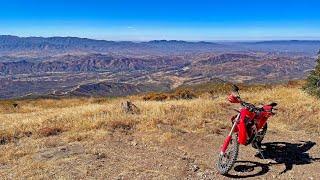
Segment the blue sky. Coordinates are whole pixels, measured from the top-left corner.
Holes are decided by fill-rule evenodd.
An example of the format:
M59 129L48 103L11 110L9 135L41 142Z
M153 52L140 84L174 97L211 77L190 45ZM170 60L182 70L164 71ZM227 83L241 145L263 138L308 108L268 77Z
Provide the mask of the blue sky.
M263 40L286 39L320 39L320 1L314 0L223 0L218 1L212 0L181 1L173 0L104 0L15 0L2 0L0 4L0 34L7 34L23 36L75 36L99 39L116 40L135 40L140 41L158 39L201 40Z

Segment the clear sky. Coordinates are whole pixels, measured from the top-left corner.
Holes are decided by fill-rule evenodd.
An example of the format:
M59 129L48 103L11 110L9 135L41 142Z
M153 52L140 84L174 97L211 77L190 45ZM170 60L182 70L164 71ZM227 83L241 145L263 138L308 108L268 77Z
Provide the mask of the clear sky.
M173 0L54 0L0 0L0 34L6 34L22 36L73 36L112 40L140 40L163 39L194 40L264 40L287 39L320 39L320 0L207 0L181 1Z

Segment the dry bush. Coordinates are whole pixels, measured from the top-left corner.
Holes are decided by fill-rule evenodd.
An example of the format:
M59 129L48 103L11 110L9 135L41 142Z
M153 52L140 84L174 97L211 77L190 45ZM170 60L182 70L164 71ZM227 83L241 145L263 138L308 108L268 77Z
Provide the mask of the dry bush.
M18 103L14 101L7 100L4 100L0 101L0 112L3 113L12 113L17 112L20 108L20 107L19 103Z
M169 95L170 99L177 99L175 100L184 99L192 99L197 97L195 93L194 94L191 90L185 89L180 89L178 90L173 93Z
M170 93L149 93L143 96L143 100L148 101L158 101L171 100L188 99L192 99L197 97L197 95L191 91L187 89L179 89L175 91Z
M292 81L288 81L285 85L286 87L291 88L299 88L305 85L306 83L306 81L304 80L290 80Z
M230 83L216 82L210 82L206 83L203 83L199 84L182 86L177 88L177 91L182 90L188 90L195 93L195 94L200 95L204 93L208 93L208 92L214 95L220 94L224 94L230 91L231 87L231 85Z
M58 135L58 134L62 133L62 129L57 127L52 128L50 127L47 127L40 129L39 132L40 135L45 137Z
M143 100L146 101L162 101L168 99L168 96L166 94L162 93L148 93L150 94L145 94L147 95L143 96Z

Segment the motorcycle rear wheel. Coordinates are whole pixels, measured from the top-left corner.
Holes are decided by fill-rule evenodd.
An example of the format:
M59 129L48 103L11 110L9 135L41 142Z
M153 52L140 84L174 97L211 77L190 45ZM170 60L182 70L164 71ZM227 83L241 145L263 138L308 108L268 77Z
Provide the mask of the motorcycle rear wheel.
M238 156L239 149L238 134L236 133L235 132L232 136L230 143L227 150L226 150L225 154L219 154L218 162L217 165L217 169L220 174L223 175L227 174L232 168L236 161Z

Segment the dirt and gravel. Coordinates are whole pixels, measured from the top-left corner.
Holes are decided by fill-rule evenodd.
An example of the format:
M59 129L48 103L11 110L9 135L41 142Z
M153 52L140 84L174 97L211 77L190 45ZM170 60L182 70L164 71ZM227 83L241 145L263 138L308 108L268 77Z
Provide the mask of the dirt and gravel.
M104 137L94 141L87 140L66 143L58 140L65 134L43 138L40 141L50 144L50 142L59 142L49 146L43 147L39 147L35 152L17 157L15 160L0 164L0 171L1 177L5 179L27 178L58 179L160 179L217 179L240 178L263 179L319 179L320 157L319 140L319 136L300 132L283 132L270 130L266 135L263 146L265 150L263 152L265 159L261 159L257 153L257 151L250 146L241 146L238 160L231 172L226 176L222 176L217 173L215 166L219 149L227 131L223 131L217 134L209 134L177 132L175 136L164 142L160 143L156 141L144 141L145 134L133 133L126 133L119 131L108 133ZM26 138L15 144L16 148L26 148L30 139ZM33 171L23 170L25 161L32 161L31 166L35 166ZM148 132L156 136L158 132Z

